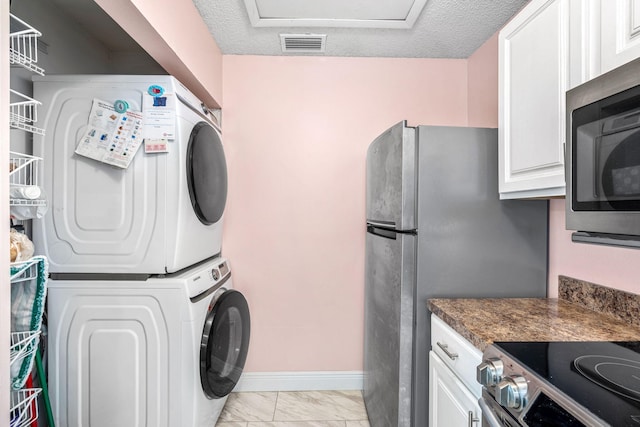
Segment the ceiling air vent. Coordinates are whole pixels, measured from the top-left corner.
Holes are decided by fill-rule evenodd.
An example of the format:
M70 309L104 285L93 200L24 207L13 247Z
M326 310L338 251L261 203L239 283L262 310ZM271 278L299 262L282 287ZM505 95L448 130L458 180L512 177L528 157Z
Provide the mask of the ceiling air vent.
M326 34L280 34L282 50L285 53L324 53L325 51Z

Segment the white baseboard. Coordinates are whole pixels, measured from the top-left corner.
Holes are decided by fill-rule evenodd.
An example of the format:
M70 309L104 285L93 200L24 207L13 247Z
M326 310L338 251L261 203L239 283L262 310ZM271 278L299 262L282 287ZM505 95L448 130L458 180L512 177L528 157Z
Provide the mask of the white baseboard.
M311 371L309 372L249 372L243 373L234 391L238 392L255 391L299 391L322 390L363 390L363 371Z

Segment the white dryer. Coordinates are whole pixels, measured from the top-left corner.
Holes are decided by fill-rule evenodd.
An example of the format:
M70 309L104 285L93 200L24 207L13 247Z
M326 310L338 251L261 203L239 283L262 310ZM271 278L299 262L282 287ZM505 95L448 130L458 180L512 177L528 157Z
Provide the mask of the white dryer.
M48 256L51 273L162 274L179 270L221 253L222 220L227 194L227 171L220 131L209 112L195 96L172 76L68 75L34 77L34 96L41 101L39 124L45 131L45 136L34 136L34 154L43 158L41 181L50 204L49 212L43 219L35 221L33 235L37 253ZM159 92L163 95L153 111L159 113L159 120L175 124L175 138L167 142L167 153L145 153L142 146L126 170L75 154L76 146L87 131L93 100L97 99L138 111L151 110L149 98L156 99Z
M144 281L116 281L50 280L48 291L49 349L49 390L56 425L70 427L119 427L126 426L191 427L214 426L228 395L240 377L247 355L250 331L250 320L247 302L241 293L233 289L228 261L216 258L179 273L162 277L152 277Z

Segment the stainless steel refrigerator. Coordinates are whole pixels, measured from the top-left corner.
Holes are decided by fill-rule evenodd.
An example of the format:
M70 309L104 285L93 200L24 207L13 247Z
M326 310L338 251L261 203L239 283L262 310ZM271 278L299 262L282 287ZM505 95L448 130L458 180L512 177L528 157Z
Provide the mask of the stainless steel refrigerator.
M423 126L414 128L401 121L373 141L367 152L366 193L365 323L364 398L372 427L426 427L428 423L428 353L430 349L430 322L426 299L438 297L543 297L547 293L548 202L541 200L499 200L497 182L498 174L497 129Z

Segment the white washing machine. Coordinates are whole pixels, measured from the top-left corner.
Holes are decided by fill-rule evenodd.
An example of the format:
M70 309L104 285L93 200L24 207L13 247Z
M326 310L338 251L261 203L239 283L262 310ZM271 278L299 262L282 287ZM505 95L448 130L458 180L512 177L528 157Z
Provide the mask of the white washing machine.
M223 407L227 397L240 377L247 355L250 331L250 320L247 302L240 292L233 290L228 262L221 258L215 258L178 273L139 281L116 281L50 280L48 291L49 347L49 389L56 426L69 427L213 427Z
M221 251L222 218L227 196L227 170L220 132L211 114L193 94L171 76L79 75L54 76L34 77L34 96L42 103L38 125L44 128L45 136L34 136L34 155L44 158L40 179L50 204L49 212L40 220L34 221L33 237L37 252L49 258L50 273L100 273L145 275L175 272L208 258L219 255ZM76 154L75 150L84 135L91 132L90 113L95 99L133 111L142 111L148 124L156 122L158 129L175 129L174 139L168 139L166 152L147 153L141 146L128 168L120 168Z

